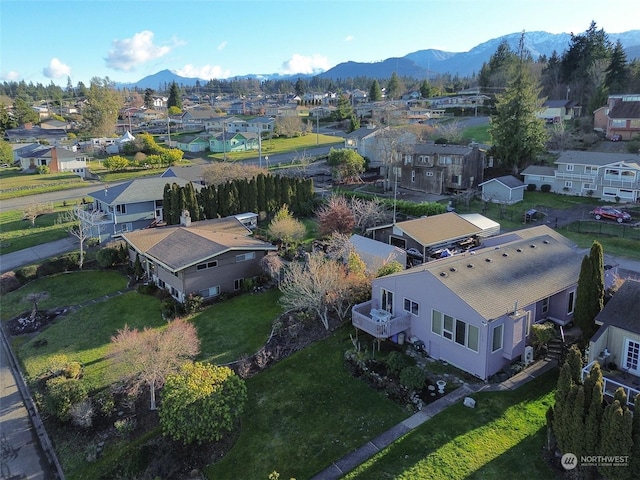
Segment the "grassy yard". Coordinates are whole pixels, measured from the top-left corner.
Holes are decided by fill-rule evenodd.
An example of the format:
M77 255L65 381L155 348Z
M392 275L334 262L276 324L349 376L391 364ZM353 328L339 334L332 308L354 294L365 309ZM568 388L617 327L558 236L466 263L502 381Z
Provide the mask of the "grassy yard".
M51 213L45 213L37 218L34 227L29 220L23 220L24 212L19 210L0 212L0 253L4 254L67 237L69 235L66 230L70 225L69 223L57 224L59 214L69 210L74 202L67 202L67 206L60 203L46 204Z
M361 446L407 417L407 412L348 373L344 366L344 352L352 346L348 336L352 328L343 327L330 337L293 355L247 381L249 397L242 420L242 428L239 439L231 451L221 461L207 468L207 478L266 479L271 471L278 471L282 478L309 478L348 452Z
M483 144L491 145L491 138L488 132L489 124L479 125L467 128L462 132L462 137L472 139L476 142Z
M14 168L0 170L0 200L25 196L85 186L87 185L80 177L72 173L55 173L39 175L40 174L27 174L21 173L19 169Z
M490 478L554 478L554 472L542 459L542 449L546 439L546 410L554 403L553 392L557 379L557 372L552 371L514 391L483 393L472 395L477 402L475 410L464 407L461 402L447 409L400 439L343 478L350 479L380 479L384 478L445 480L469 478L485 479Z

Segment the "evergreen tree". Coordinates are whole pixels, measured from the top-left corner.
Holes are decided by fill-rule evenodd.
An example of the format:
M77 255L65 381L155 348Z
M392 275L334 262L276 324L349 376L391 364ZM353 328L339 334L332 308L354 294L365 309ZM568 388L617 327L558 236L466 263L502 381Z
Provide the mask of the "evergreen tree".
M627 409L627 398L628 398L624 388L620 387L614 392L614 394L613 401L617 400L620 404L623 409Z
M591 248L589 256L585 256L582 262L576 295L576 304L574 314L574 323L582 330L582 340L585 345L593 335L597 329L595 322L595 318L602 309L604 305L604 276L603 251L600 242L594 241Z
M388 81L386 94L387 98L391 100L399 98L401 94L401 83L399 78L395 71L393 72L389 81Z
M169 90L169 95L167 103L167 108L175 107L182 110L182 103L179 89L176 83L173 81Z
M265 197L266 211L269 216L279 209L278 200L276 197L275 177L272 175L266 175L265 178Z
M581 380L583 364L582 359L582 354L579 348L574 344L570 348L567 354L565 362L569 367L572 382L576 384L582 384L582 378Z
M600 455L609 456L627 456L631 459L633 451L632 428L633 416L630 410L622 407L618 400L615 400L605 408L601 425L601 442L599 452ZM619 480L632 479L632 474L631 469L622 467L599 466L598 470L603 477Z
M263 212L267 212L267 203L265 195L265 174L259 174L256 178L257 207L257 213Z
M349 99L346 95L340 95L338 101L336 109L334 113L337 121L341 121L349 118L353 113L353 108Z
M87 93L87 98L88 106L83 109L83 117L85 121L85 128L90 135L100 137L106 137L111 136L114 131L120 109L124 102L121 93L115 87L113 83L107 78L102 79L95 77L91 79L90 87Z
M217 186L218 200L218 212L221 217L225 217L230 215L230 210L229 187L229 182Z
M570 439L570 443L568 451L575 454L578 457L584 454L584 432L585 428L584 419L584 415L585 393L582 385L573 385L572 389L576 392L571 395L573 398L573 403L570 408L571 412L568 424L569 429L571 433L568 438Z
M134 277L136 281L141 279L144 273L144 271L140 260L139 253L136 253L136 257L134 263Z
M180 196L180 187L174 182L171 187L171 198L170 205L169 218L168 225L174 225L179 224L182 207Z
M250 178L246 192L247 196L246 202L247 204L247 211L254 212L258 212L257 201L257 181L255 177L251 179Z
M348 129L348 133L352 132L360 128L360 122L358 118L354 115L351 115Z
M543 120L537 116L541 109L542 101L539 97L540 89L535 82L525 61L524 46L524 33L520 40L519 55L519 60L516 65L514 78L510 82L504 93L496 96L496 115L492 116L489 132L493 140L495 154L505 167L510 168L515 175L527 164L533 162L539 153L543 152L546 146L547 132Z
M612 50L610 62L607 68L604 83L610 93L615 94L623 93L627 91L626 89L629 75L629 68L625 51L620 40L618 40Z
M425 99L431 97L432 89L432 88L428 80L424 79L422 83L421 82L420 91L421 97Z
M185 194L185 207L189 212L192 220L196 221L200 220L200 209L193 184L189 182L184 186Z
M149 88L146 88L144 92L144 104L147 109L152 109L154 105L154 102L153 97L154 93L153 89Z
M369 101L374 102L380 101L382 98L382 93L380 85L377 79L374 79L372 83L371 84L369 91Z
M600 442L600 427L604 410L603 403L603 383L602 380L593 384L591 391L591 397L589 401L589 408L584 423L584 455L596 455ZM585 395L588 394L585 387Z
M634 397L634 413L632 421L632 436L633 446L631 462L629 470L630 472L631 478L640 478L640 393Z
M173 224L171 223L172 201L172 186L168 183L164 185L163 196L163 218L164 222L168 224Z
M306 87L304 82L302 79L298 78L295 84L294 90L296 95L297 96L302 97L306 91Z

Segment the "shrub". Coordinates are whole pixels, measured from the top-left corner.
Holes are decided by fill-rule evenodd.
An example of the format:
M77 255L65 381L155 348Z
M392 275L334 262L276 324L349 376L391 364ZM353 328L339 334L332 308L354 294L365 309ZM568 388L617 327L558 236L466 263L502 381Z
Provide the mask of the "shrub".
M544 346L546 346L550 340L554 338L556 333L555 330L555 325L551 322L546 322L542 324L534 324L531 326L532 336L532 341L534 348L538 351Z
M408 366L403 369L400 373L400 384L409 389L414 390L420 390L424 386L426 379L426 374L420 367L416 366Z
M199 295L195 294L190 294L187 298L184 306L187 313L190 314L194 313L200 310L202 306L203 302L203 297Z
M23 267L16 270L15 273L16 278L21 285L23 285L37 278L37 273L38 265L29 265L24 267Z
M531 183L527 185L527 191L528 191L532 192L536 190L537 186L536 184Z
M42 175L44 174L48 174L50 173L50 169L48 166L44 165L41 165L36 168L37 173Z
M94 402L98 409L101 414L108 417L114 411L115 407L115 400L113 395L111 391L106 389L97 393L94 397Z
M77 379L81 377L82 367L80 363L76 361L72 362L69 362L63 369L62 373L66 378L71 379Z
M389 355L386 360L387 369L390 373L397 374L402 371L405 367L409 366L409 363L407 357L401 353L396 351L392 351Z
M549 184L544 184L540 186L540 191L544 193L549 193L551 190L551 185Z
M127 436L131 432L132 432L136 425L135 419L131 418L124 419L119 419L114 422L114 426L118 435L122 437Z
M71 420L73 424L82 428L88 428L92 426L93 418L95 412L91 400L88 398L78 403L73 405L70 409L69 413Z
M146 295L155 296L159 289L156 284L152 283L148 283L150 284L140 284L137 288L138 293L144 294Z
M69 379L63 376L60 376L49 379L46 383L45 404L45 411L56 417L62 421L68 421L70 418L70 413L72 406L83 401L87 398L87 390L83 383L79 380L73 379Z
M99 250L96 254L96 259L101 268L106 268L111 267L118 263L120 258L118 249L108 247Z
M172 319L180 316L185 313L184 306L173 298L169 298L162 301L161 306L161 311L163 318L168 319Z

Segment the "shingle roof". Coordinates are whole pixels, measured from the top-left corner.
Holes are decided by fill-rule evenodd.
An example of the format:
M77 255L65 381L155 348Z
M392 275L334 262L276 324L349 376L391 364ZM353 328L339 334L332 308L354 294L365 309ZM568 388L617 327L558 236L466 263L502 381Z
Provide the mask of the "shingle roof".
M166 178L159 177L157 178L150 178L138 179L107 187L101 190L90 193L89 196L97 199L109 205L116 204L127 204L163 199L164 188L167 183L175 183L183 187L189 182L181 178L173 178L169 180ZM200 189L202 185L193 185L196 190Z
M462 218L454 212L451 212L443 214L396 223L396 227L401 230L424 246L429 246L470 236L481 233L481 229L472 223Z
M138 251L153 258L174 272L219 255L230 250L276 250L275 246L248 236L251 232L236 219L232 217L193 223L190 227L174 226L140 230L123 234L123 238Z
M631 165L638 166L638 160L637 155L626 153L589 152L579 151L564 151L555 162L555 164L567 164L565 163L601 166L623 162Z
M555 168L548 166L542 166L532 165L525 168L521 173L523 175L532 175L549 176L553 177L555 174Z
M458 255L426 263L421 266L392 275L430 275L441 283L486 319L491 320L513 311L516 301L521 308L560 292L577 283L583 256L550 235L541 235L535 237L511 242L494 249L479 250L472 254Z
M627 279L596 317L595 321L603 324L592 340L594 340L601 335L608 326L614 326L633 333L640 334L640 282L631 279Z
M608 118L625 119L636 119L640 118L640 102L636 101L622 101L615 104L610 110L608 114Z
M502 184L511 189L518 188L524 188L525 184L522 181L511 175L507 175L505 176L497 177L479 184L481 186L489 183L493 181L496 181Z

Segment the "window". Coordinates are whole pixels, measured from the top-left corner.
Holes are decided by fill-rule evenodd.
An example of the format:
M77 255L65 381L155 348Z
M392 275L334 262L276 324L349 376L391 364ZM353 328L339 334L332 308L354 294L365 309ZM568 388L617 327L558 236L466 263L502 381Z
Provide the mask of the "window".
M244 254L238 255L236 257L236 262L241 262L254 259L255 257L255 252L249 252Z
M213 260L215 261L205 262L207 263L198 264L196 268L198 271L216 267L218 266L218 264L217 260Z
M494 328L492 334L492 352L496 352L502 348L503 336L503 325L499 325Z
M393 292L383 289L381 289L381 301L382 309L391 313L392 313L393 309Z
M585 190L595 190L595 188L593 184L589 183L583 183L582 185L582 189Z
M407 165L411 165L412 161L412 158L410 154L406 154L405 156L404 154L404 164Z
M426 173L425 171L425 175L428 177L433 177L434 175L435 174L431 171L427 171Z
M479 328L472 325L468 325L468 334L467 347L473 351L478 352L479 338Z
M405 298L404 301L404 309L405 311L410 313L415 316L419 316L419 304L409 299Z
M442 335L442 313L438 311L434 310L432 312L432 332L438 335Z
M234 290L237 290L235 291L242 289L244 285L244 280L245 279L242 278L234 280Z
M126 214L126 205L124 204L119 204L117 205L116 206L116 211L117 213Z
M445 314L444 317L443 336L448 339L451 340L453 339L454 319L450 316Z
M415 170L412 170L411 173L411 183L415 183Z
M458 320L456 320L455 335L455 342L459 344L464 346L466 341L466 323L462 321Z
M574 165L572 164L567 164L566 166L566 170L569 171L574 171Z
M636 374L639 370L640 364L640 344L636 341L630 339L626 339L624 367L624 370L629 371Z
M214 287L209 287L211 288L201 290L198 292L201 297L206 298L210 298L216 296L220 294L220 289L219 285Z
M564 186L566 188L572 188L573 186L572 181L565 181Z
M461 175L452 175L452 180L451 180L453 184L457 185L461 185Z
M593 175L597 174L598 168L594 166L585 166L585 174L588 174Z
M545 314L548 312L549 308L549 297L548 297L542 300L542 313Z
M575 304L574 306L575 300L575 291L573 291L569 293L567 312L568 314L572 314L574 310Z

